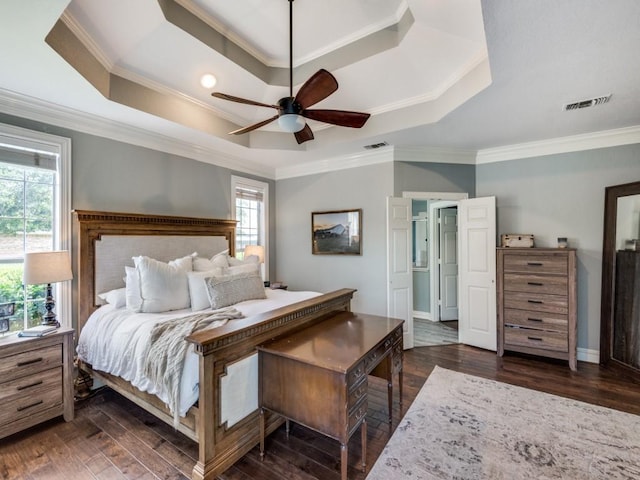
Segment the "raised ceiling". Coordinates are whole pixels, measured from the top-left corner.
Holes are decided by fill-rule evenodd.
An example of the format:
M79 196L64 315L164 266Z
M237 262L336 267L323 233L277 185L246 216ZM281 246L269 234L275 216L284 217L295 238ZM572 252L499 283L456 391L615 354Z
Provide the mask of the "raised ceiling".
M635 53L640 43L640 4L634 0L559 0L545 4L481 0L295 0L294 5L294 92L317 68L328 68L337 78L341 88L316 107L356 110L373 114L364 128L356 130L313 123L316 140L298 146L291 135L278 132L277 123L244 136L229 136L226 132L272 116L272 110L217 100L198 84L201 74L211 72L219 78L214 90L271 104L288 93L288 0L237 0L229 3L212 0L31 0L3 0L0 4L0 58L5 66L0 77L0 98L8 111L26 102L67 116L76 111L83 120L98 119L156 135L160 143L174 140L211 155L233 160L240 168L268 174L286 167L361 154L364 145L386 141L396 147L436 148L472 151L512 144L640 125L640 57ZM564 103L612 93L611 102L585 111L561 112Z

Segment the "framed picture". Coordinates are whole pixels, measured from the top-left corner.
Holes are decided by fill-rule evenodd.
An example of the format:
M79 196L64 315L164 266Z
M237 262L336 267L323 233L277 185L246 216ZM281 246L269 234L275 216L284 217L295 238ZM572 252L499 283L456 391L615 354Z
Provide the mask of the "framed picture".
M362 209L354 209L352 210L329 211L323 212L312 212L311 216L312 234L312 254L361 255L362 233Z

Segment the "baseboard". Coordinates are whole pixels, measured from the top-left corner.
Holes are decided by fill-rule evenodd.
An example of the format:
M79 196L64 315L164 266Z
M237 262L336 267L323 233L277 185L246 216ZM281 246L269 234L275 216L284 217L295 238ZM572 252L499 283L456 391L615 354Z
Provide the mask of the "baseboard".
M588 349L584 348L577 348L577 360L592 363L599 363L600 359L600 354L599 350Z
M419 311L413 311L412 314L413 318L423 319L433 321L431 314L427 312Z

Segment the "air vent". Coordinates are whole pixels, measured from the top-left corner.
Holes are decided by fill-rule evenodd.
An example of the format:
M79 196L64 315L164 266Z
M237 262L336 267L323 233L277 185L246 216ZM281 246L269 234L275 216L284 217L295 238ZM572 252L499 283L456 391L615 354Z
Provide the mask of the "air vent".
M608 95L580 101L564 105L564 111L576 110L580 109L594 106L606 103L610 100L611 94Z
M366 149L375 149L390 145L385 141L382 142L368 145L365 145L364 148Z

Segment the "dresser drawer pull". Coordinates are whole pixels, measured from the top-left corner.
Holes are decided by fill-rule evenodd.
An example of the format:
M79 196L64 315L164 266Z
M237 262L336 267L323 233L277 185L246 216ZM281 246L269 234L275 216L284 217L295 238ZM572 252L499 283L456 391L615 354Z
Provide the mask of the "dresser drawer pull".
M528 285L535 286L543 286L543 283L537 282L528 282Z
M539 262L527 262L527 265L530 266L543 266L543 263Z
M543 322L543 319L537 318L533 318L529 317L528 320L534 322Z
M527 299L528 303L539 304L543 304L544 302L540 300L528 300Z
M34 407L43 403L43 400L40 400L36 402L26 406L20 407L17 408L17 411L20 412L30 408Z
M17 367L21 367L37 363L43 361L43 359L42 357L38 357L38 358L33 359L22 362L17 363Z
M39 385L43 384L43 381L41 380L30 384L17 387L18 392L19 391L34 387Z
M536 341L543 341L543 339L539 337L535 337L529 336L527 337L529 340Z

